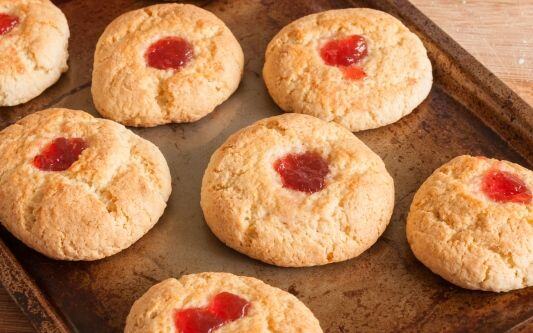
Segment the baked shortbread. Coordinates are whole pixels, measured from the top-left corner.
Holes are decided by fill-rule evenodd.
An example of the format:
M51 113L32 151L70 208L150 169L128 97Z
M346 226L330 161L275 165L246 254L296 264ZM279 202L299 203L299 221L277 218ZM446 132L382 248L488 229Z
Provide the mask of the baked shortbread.
M384 12L363 8L352 8L326 11L301 18L284 27L272 40L267 47L263 76L270 95L283 111L309 114L327 121L334 121L353 131L357 131L379 127L395 122L410 112L426 98L432 85L432 68L425 49L420 39L395 18Z
M533 285L533 204L532 200L533 172L514 163L481 157L460 156L440 167L424 182L416 194L410 209L406 227L408 241L416 257L435 273L455 284L464 288L492 291L507 291Z
M192 5L182 4L163 4L148 7L123 14L114 20L105 30L98 42L95 54L92 87L92 94L96 108L103 116L130 126L152 126L174 122L180 123L196 121L211 112L237 89L243 73L244 57L239 43L225 24L212 13Z
M201 205L207 223L216 236L229 246L251 257L279 266L306 266L319 265L346 260L357 256L374 244L385 229L390 219L394 203L394 188L393 181L380 158L346 129L334 123L328 123L311 116L299 114L286 114L262 120L232 135L212 156L203 179L201 195Z
M322 332L318 321L307 307L294 296L277 288L270 286L255 278L238 276L227 273L202 273L182 276L179 280L170 278L153 286L139 299L134 303L126 321L125 333L158 332L194 333L205 332L236 333L289 333L293 332L310 333Z
M164 211L171 189L170 173L164 157L155 145L143 139L121 125L111 121L95 118L85 112L63 109L49 109L29 115L0 132L0 215L0 220L8 230L27 245L51 258L69 260L93 260L112 255L128 247L145 234L157 221Z
M67 21L63 13L48 0L0 0L0 59L0 106L11 106L24 103L37 96L57 81L63 72L67 71L69 29Z

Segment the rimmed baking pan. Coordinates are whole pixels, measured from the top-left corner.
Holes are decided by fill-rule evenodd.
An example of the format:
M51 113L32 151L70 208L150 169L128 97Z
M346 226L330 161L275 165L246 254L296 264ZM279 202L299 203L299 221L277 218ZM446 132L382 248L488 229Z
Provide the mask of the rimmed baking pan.
M130 248L109 258L94 262L64 262L51 260L24 246L4 229L0 229L0 280L40 332L121 332L132 302L154 283L168 277L203 271L224 271L256 277L296 295L311 308L320 321L325 332L456 332L473 331L480 332L531 331L533 327L533 287L501 294L464 290L452 285L432 273L414 258L405 239L405 218L414 193L423 181L436 167L460 154L482 155L513 161L530 168L533 160L533 111L527 104L406 0L345 1L305 0L229 0L194 2L219 16L229 26L243 46L246 61L244 78L237 92L213 113L196 123L133 130L159 146L168 161L173 177L173 191L166 212L154 229ZM431 94L412 114L389 126L356 134L383 158L396 183L396 205L392 221L384 234L374 246L357 258L345 262L318 267L293 269L270 266L242 255L228 248L216 239L205 224L199 203L201 177L211 154L231 133L259 119L282 113L268 95L262 80L261 73L267 43L279 29L296 18L322 10L355 6L380 9L398 17L425 42L434 68L435 81ZM70 69L51 89L25 105L0 109L0 129L30 113L53 106L86 110L96 115L90 92L93 52L98 38L108 23L121 13L155 3L151 1L117 0L65 0L56 2L66 14L71 28L70 53Z

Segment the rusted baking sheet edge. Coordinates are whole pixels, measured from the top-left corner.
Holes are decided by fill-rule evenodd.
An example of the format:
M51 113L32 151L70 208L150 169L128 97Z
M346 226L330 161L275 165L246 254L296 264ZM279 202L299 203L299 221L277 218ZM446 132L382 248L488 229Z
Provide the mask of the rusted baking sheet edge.
M57 311L38 287L31 277L25 271L4 242L0 239L0 282L25 314L37 332L48 333L66 333L71 331L68 327L63 319L59 316Z
M428 51L430 59L440 66L434 66L434 79L457 100L502 138L528 162L530 166L533 165L533 108L456 42L412 4L407 0L374 0L368 2L374 7L390 13L398 17L422 39ZM348 0L352 5L356 2Z
M391 13L391 11L420 36L428 48L430 58L443 65L436 67L435 78L444 84L444 88L453 90L455 94L463 97L460 102L472 110L479 110L476 115L506 141L531 164L533 164L533 153L529 147L533 147L533 109L515 93L447 35L422 13L406 0L373 0L371 6ZM37 332L70 332L71 330L52 304L37 286L31 277L27 274L3 241L0 238L0 281L31 322ZM508 332L522 329L532 323L532 317L514 326ZM343 1L344 4L349 3L353 5L352 1ZM448 68L444 68L444 64L449 64ZM464 74L469 74L467 79Z

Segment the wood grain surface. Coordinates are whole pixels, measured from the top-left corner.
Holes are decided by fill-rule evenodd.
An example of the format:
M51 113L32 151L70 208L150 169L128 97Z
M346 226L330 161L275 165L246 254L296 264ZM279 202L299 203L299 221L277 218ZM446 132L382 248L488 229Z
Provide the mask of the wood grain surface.
M488 68L531 105L533 105L533 0L410 0L462 46Z
M465 48L530 104L533 104L533 23L533 0L410 0ZM0 286L0 333L16 333L32 332L31 326L4 290Z

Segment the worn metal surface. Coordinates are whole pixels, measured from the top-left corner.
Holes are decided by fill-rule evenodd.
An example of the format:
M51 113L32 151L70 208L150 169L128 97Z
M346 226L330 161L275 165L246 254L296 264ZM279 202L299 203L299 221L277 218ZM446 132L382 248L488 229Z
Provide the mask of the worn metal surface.
M0 239L8 248L0 246L0 278L25 311L39 314L29 318L42 332L63 331L56 312L74 332L120 332L131 304L154 283L168 277L203 271L224 271L256 277L296 295L312 309L326 332L394 332L399 331L438 332L500 332L509 330L524 332L533 330L533 288L501 294L470 291L455 287L433 274L414 258L405 240L405 218L414 193L423 180L439 165L460 154L484 155L514 161L531 168L533 140L532 109L404 0L349 1L303 0L196 1L223 19L242 43L246 59L245 76L236 94L209 116L196 123L134 130L158 145L166 157L173 176L173 191L166 212L154 229L130 248L112 257L95 262L61 262L48 259L27 248L1 228ZM327 9L350 6L368 6L388 11L398 16L424 39L435 69L436 82L428 99L410 115L395 124L356 134L383 158L396 183L396 205L391 223L379 241L360 257L341 263L311 268L279 268L258 262L229 249L215 238L204 223L199 203L201 177L211 154L231 133L259 119L281 113L266 92L261 76L264 51L267 43L282 26L303 15ZM52 106L76 108L95 113L90 94L92 56L97 39L109 22L123 12L154 3L150 1L116 0L56 0L67 16L72 32L70 43L70 70L60 81L41 96L22 106L0 109L0 129L32 112ZM23 274L22 267L33 279Z

